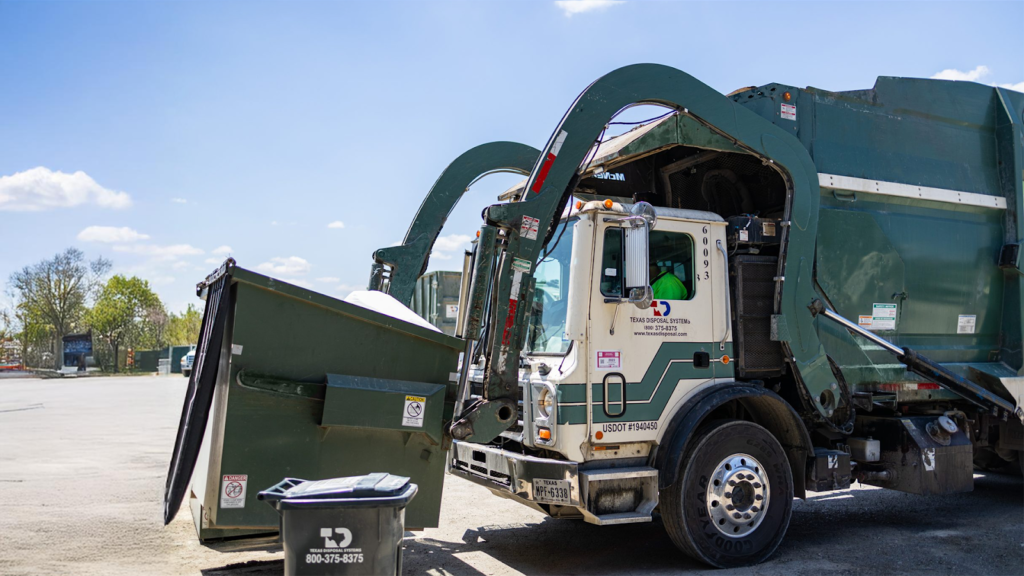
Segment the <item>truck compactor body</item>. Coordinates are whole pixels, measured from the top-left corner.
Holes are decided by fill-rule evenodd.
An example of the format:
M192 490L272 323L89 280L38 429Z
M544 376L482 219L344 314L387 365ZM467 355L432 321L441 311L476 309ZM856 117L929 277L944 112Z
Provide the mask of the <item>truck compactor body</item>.
M771 84L722 95L681 71L654 64L621 68L597 80L577 98L540 152L518 145L477 156L450 166L426 199L403 246L376 252L370 285L407 303L440 225L463 190L482 174L516 165L528 178L483 212L484 224L465 262L455 339L432 336L359 312L359 321L409 333L394 337L413 352L421 340L435 352L408 357L425 365L422 379L415 370L328 342L263 383L234 372L247 353L234 353L240 308L220 328L208 310L203 329L222 351L220 366L210 366L210 392L223 404L209 421L220 439L246 428L244 443L206 447L199 465L205 470L231 458L233 468L202 474L203 502L193 504L199 526L257 533L274 525L219 521L236 513L216 497L226 474L256 473L267 486L313 463L291 457L280 447L290 442L325 447L316 472L324 476L398 467L429 488L421 507L439 507L440 479L430 462L442 456L447 471L555 517L606 525L652 521L656 512L681 551L717 567L762 562L780 545L789 521L793 496L847 488L853 480L916 494L945 494L972 490L974 469L1022 465L1022 277L1020 257L1024 94L972 83L883 77L869 90L838 92ZM665 106L671 113L613 139L601 140L611 118L637 102ZM340 321L356 312L289 285L287 298ZM258 404L260 418L288 420L271 435L244 424ZM402 418L410 398L427 399L427 419ZM388 452L365 450L378 431ZM274 327L285 332L304 330L283 320ZM422 526L437 521L436 512L419 515ZM262 372L274 372L274 363L260 359ZM200 287L215 285L232 266ZM321 457L307 449L301 459Z

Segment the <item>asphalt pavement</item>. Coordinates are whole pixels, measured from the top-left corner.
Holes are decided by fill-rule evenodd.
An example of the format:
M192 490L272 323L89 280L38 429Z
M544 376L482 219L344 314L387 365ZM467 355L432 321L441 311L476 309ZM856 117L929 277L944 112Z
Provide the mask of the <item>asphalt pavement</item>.
M167 528L162 525L162 492L185 387L185 378L174 375L161 377L98 377L46 380L10 377L0 380L0 574L272 576L283 573L281 551L237 552L198 544L190 515L184 510ZM1024 574L1024 482L1020 476L976 475L974 492L948 496L923 497L865 487L827 494L813 494L805 501L796 501L788 534L776 554L767 562L748 570L714 571L677 553L659 522L601 528L576 521L554 520L463 480L447 476L440 527L406 536L405 575L460 575L575 574L591 576L634 574L921 574Z

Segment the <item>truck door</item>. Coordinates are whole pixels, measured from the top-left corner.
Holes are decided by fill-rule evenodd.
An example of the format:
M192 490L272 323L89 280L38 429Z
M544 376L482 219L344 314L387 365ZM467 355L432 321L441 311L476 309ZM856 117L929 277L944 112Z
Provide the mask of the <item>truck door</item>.
M619 300L624 297L624 266L623 231L613 222L602 222L598 231L591 300L590 347L588 351L592 377L591 440L599 443L654 440L667 421L666 409L689 391L714 377L714 366L721 358L715 331L715 314L725 313L717 309L712 287L720 283L721 256L714 258L715 232L723 225L660 217L650 235L650 265L654 302L647 310Z

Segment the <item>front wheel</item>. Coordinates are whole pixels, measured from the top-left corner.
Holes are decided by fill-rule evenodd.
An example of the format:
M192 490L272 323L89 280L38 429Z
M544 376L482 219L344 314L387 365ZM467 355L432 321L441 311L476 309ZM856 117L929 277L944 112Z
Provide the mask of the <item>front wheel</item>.
M789 463L780 444L768 430L754 423L743 421L719 421L703 429L681 460L677 481L660 492L661 510L667 532L677 547L695 559L720 568L748 566L764 561L776 550L788 527L792 511L793 481Z
M183 369L182 372L183 376L186 378L190 377L191 371L190 369Z

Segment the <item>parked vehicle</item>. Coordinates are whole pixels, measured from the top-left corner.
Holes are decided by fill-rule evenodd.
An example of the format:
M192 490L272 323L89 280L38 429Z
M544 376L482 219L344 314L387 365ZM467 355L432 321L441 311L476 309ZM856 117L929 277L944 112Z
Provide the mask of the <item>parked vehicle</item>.
M196 349L194 346L180 359L181 372L185 378L189 378L191 374L193 365L195 360Z
M401 385L382 373L402 361L424 365L422 383L440 384L432 356L382 349L374 355L324 339L310 352L307 326L259 311L281 342L304 337L306 354L265 377L245 380L246 361L238 331L253 327L257 313L205 314L200 350L230 350L229 363L208 362L202 369L210 388L191 391L185 410L209 394L215 432L192 492L211 495L192 504L198 528L264 532L275 528L261 517L247 520L215 498L222 474L248 473L263 484L317 458L318 474L408 466L446 449L449 472L557 518L609 525L651 521L656 510L680 551L716 567L747 566L767 559L786 535L795 496L848 488L853 481L916 494L947 494L972 490L974 465L1021 465L1024 448L1021 237L1024 94L973 83L881 77L872 89L838 93L776 84L741 89L725 97L680 70L638 64L614 71L586 88L562 119L522 184L484 211L479 237L465 263L455 334L465 353L461 368L444 352L452 374L443 387L444 409L413 419L377 394ZM376 251L370 286L409 303L415 278L401 275L425 265L436 229L408 235L404 246ZM442 221L469 182L505 163L496 153L493 162L453 163L428 195L413 225ZM342 323L357 313L324 296L291 286L272 296L303 307L290 316ZM599 140L611 117L635 103L660 103L674 112L605 143ZM369 450L355 429L406 431L432 448ZM246 428L245 446L227 443L256 412L287 419L286 433ZM168 483L170 517L198 456L174 461ZM440 509L440 477L424 471L410 473L422 491L416 504ZM247 283L255 276L230 262L200 287L224 295L234 272ZM413 329L390 323L406 344L428 340ZM455 344L438 336L432 342L447 351ZM444 433L434 440L424 431L435 426ZM283 445L304 449L292 459ZM375 393L344 395L355 386ZM260 279L264 292L280 285Z

